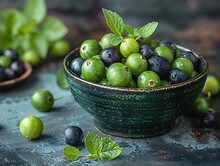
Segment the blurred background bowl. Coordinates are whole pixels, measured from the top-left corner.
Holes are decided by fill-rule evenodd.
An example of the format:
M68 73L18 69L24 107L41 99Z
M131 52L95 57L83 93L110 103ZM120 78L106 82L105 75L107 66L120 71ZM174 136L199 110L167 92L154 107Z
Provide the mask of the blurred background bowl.
M208 72L208 66L204 58L197 54L196 55L199 59L199 75L196 77L187 81L166 87L161 87L152 89L124 88L113 87L105 86L90 82L82 79L70 70L70 63L79 53L79 49L75 49L70 54L65 57L63 64L66 75L72 94L79 105L94 117L95 125L99 130L107 134L123 137L132 138L152 137L164 134L171 130L175 125L176 119L184 113L189 110L195 100L201 92L205 82ZM180 46L176 46L182 50L189 50Z
M0 82L0 91L4 91L11 90L11 89L16 87L30 77L32 72L32 68L30 64L26 62L24 62L25 70L25 72L23 74L16 78L2 82Z

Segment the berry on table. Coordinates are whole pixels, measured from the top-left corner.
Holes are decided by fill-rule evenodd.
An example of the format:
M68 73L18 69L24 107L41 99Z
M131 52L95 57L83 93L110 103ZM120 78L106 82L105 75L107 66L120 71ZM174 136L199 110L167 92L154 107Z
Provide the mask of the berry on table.
M39 137L40 136L42 132L44 127L43 123L40 118L37 117L33 115L29 115L31 116L27 116L22 119L19 126L20 126L20 131L23 136L26 137L31 140L31 139L35 139Z
M66 128L64 132L64 139L67 144L74 146L78 146L82 145L83 141L83 133L82 129L77 126L70 126Z
M44 112L49 111L52 107L54 103L54 99L52 95L49 91L44 89L40 89L40 90L35 91L32 96L31 100L33 107L40 111Z

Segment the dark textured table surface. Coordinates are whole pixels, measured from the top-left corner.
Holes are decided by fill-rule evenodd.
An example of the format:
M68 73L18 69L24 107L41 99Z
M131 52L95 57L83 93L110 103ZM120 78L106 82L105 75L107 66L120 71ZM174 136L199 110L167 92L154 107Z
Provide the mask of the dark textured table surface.
M192 122L189 118L183 117L179 118L174 129L165 135L154 138L138 139L125 139L106 135L95 129L93 118L76 103L68 90L62 90L57 86L55 78L55 72L60 62L52 62L42 66L34 71L30 79L20 86L15 89L0 94L0 165L92 165L132 165L183 165L218 165L220 161L220 130L208 130L204 132L192 128ZM119 158L112 161L108 161L100 162L96 160L89 160L81 157L78 161L70 162L63 157L63 149L66 144L63 140L63 132L66 127L72 125L76 125L81 127L85 134L89 131L93 132L102 136L109 137L118 142L123 147L123 151ZM30 101L30 97L33 92L40 88L44 88L50 90L55 97L63 96L63 99L59 100L55 103L54 107L50 112L44 113L36 111L32 106ZM28 115L35 115L41 118L45 127L42 136L38 139L31 141L28 140L21 135L19 129L19 123L22 118ZM81 146L82 153L86 153L86 150ZM217 102L218 98L215 98L214 102Z
M95 128L92 117L77 104L69 91L60 89L56 84L55 73L62 64L62 62L48 59L44 64L35 69L31 77L20 86L5 92L0 92L0 165L78 165L93 166L104 165L108 166L113 165L121 166L170 165L204 165L217 166L220 162L220 129L212 129L204 130L198 129L193 120L186 116L182 116L177 120L175 128L166 134L155 138L135 139L124 139L103 134ZM203 55L208 62L210 67L210 73L213 74L220 80L220 60L219 56L220 48L220 19L216 18L210 19L205 18L197 20L188 20L187 26L181 28L173 27L168 23L161 23L156 37L165 39L167 38L179 44L193 49ZM100 162L96 160L89 160L85 158L81 158L75 162L71 162L65 159L63 155L63 149L66 145L63 139L63 133L65 128L71 125L76 125L81 127L85 134L90 131L105 137L109 137L118 142L124 150L119 157L112 161L108 161ZM106 31L102 24L89 22L89 19L66 15L64 16L58 16L70 27L70 32L68 36L74 47L87 38L94 38L99 39ZM31 141L28 140L21 135L19 129L19 123L23 117L28 115L35 115L41 118L45 127L42 136L38 139ZM54 107L50 112L44 113L36 111L32 106L30 100L32 93L40 88L44 88L50 90L56 98L63 96L61 100L56 101ZM220 107L220 94L212 99L212 107L219 113ZM80 147L81 153L87 153L84 147ZM90 32L87 28L81 29L90 23Z

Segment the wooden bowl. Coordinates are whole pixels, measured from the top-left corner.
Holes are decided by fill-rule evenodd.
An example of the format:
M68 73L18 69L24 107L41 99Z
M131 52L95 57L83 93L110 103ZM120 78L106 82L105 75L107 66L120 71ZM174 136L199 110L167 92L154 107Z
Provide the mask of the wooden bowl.
M105 86L87 81L81 78L72 72L70 68L70 63L79 53L79 49L76 49L66 56L63 63L66 75L72 94L81 107L93 116L97 128L101 131L108 134L122 137L133 138L153 137L164 134L172 129L175 125L176 119L191 108L192 104L201 92L207 77L208 71L208 67L207 63L202 56L195 54L199 60L199 73L196 77L180 83L165 87L160 87L152 89L128 88L115 87ZM189 50L181 46L177 46L178 49L185 50Z
M0 83L0 91L4 91L9 90L12 88L13 88L17 86L24 81L30 76L32 72L32 68L30 64L26 62L24 62L25 72L23 74L16 78L9 80L1 82Z

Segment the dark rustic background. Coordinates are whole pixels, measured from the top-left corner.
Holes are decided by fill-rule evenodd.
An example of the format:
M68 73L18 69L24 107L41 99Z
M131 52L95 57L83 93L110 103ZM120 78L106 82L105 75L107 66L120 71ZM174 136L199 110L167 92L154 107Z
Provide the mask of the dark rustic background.
M219 56L220 46L220 12L219 8L220 4L220 0L168 0L164 1L158 0L86 0L46 0L48 11L48 16L55 16L59 18L68 26L70 30L67 36L67 38L71 43L73 47L78 46L84 40L90 38L100 39L102 35L108 31L105 21L101 12L101 8L106 8L117 12L124 18L125 22L134 26L140 26L150 21L159 21L159 26L154 35L155 38L159 39L168 39L181 45L188 47L201 54L207 59L210 64L217 63L215 56ZM23 0L0 0L0 10L6 8L14 7L19 8L22 6ZM214 66L210 65L210 71L216 73L216 69Z

